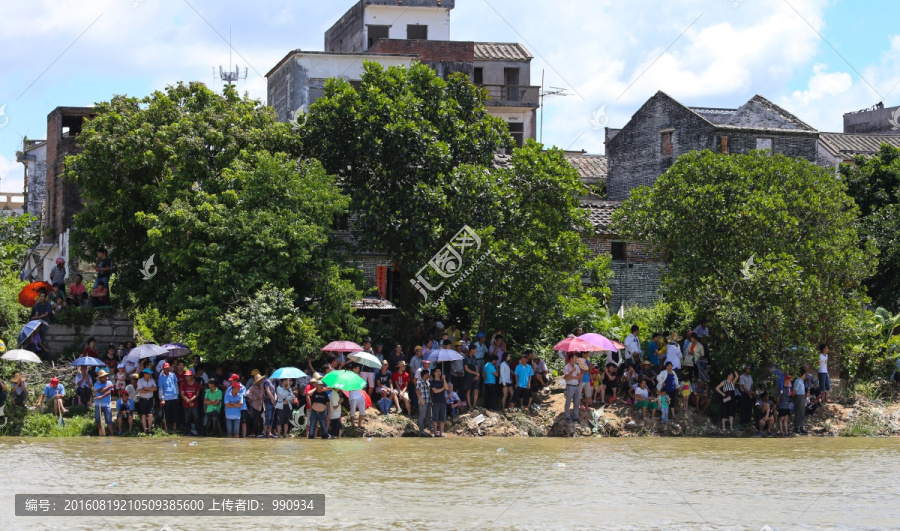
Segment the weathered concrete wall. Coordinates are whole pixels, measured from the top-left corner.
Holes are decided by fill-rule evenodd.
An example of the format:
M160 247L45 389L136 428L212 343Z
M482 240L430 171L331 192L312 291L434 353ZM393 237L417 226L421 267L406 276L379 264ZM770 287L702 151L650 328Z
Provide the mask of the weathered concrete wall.
M134 339L134 323L123 315L118 315L114 317L106 318L98 317L93 326L79 330L74 327L53 324L47 329L43 338L44 343L52 353L58 355L77 342L79 351L86 346L87 338L94 337L96 341L95 348L102 354L109 343L115 344Z
M894 126L892 122L900 124L900 107L896 107L885 108L846 114L843 115L843 133L869 133L900 134L900 126Z

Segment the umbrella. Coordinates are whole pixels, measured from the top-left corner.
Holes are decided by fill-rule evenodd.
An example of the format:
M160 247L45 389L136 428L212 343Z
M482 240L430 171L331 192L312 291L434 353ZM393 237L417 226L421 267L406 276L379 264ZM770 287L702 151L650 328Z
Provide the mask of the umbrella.
M561 341L554 346L553 350L564 352L590 352L602 350L602 348L581 339L574 337L570 337Z
M348 355L349 359L356 362L369 367L378 369L382 366L382 362L378 360L378 358L372 354L363 351Z
M433 363L438 362L456 361L464 358L459 352L448 349L441 349L439 350L430 352L425 358Z
M597 350L603 350L610 351L619 350L615 343L602 335L594 333L586 333L576 338L599 347Z
M324 376L321 380L325 385L334 389L344 390L348 391L353 390L361 390L367 387L367 382L362 378L353 372L342 370L339 370L330 372Z
M44 289L49 294L52 290L52 286L47 282L41 281L39 282L33 282L24 287L20 292L18 296L18 300L21 305L27 308L33 308L39 297L39 290Z
M93 357L87 356L83 356L85 357L80 357L74 360L70 365L74 367L84 366L93 367L104 367L106 366L105 362Z
M191 349L187 346L183 344L179 343L162 344L162 348L167 349L169 357L180 357L189 355L191 353Z
M0 353L4 353L6 350L6 346L2 339L1 341L0 339Z
M35 353L21 349L15 349L5 353L0 359L11 361L17 361L37 363L41 363L40 358Z
M322 348L322 351L329 352L358 352L363 350L363 348L355 343L350 341L334 341Z
M145 359L163 355L168 355L169 351L158 345L150 343L152 344L145 344L138 346L131 350L126 358L131 360L138 359Z
M26 324L23 328L19 333L17 338L19 346L25 343L32 334L42 325L47 325L46 321L38 320L33 320Z
M364 396L365 406L366 409L372 407L372 403L371 398L368 393L364 390L360 390L361 394ZM341 392L349 399L349 392L345 391Z
M625 345L615 340L611 340L612 344L619 350L622 350L626 348Z
M270 378L275 379L297 379L302 378L308 376L303 371L297 368L293 367L283 367L273 372Z

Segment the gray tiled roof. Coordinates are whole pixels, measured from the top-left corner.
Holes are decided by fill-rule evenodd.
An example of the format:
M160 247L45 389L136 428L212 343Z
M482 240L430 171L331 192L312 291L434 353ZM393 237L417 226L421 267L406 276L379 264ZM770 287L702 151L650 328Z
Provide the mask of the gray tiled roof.
M829 151L834 155L843 155L847 156L860 155L873 155L877 153L882 143L886 143L895 147L900 147L900 135L878 134L862 134L828 133L822 132L819 136L820 143Z
M530 61L533 57L527 49L522 45L518 43L505 43L475 42L475 61Z
M571 154L567 153L566 158L571 165L578 171L583 183L591 185L606 181L608 173L607 157L602 155L579 154L581 153Z
M588 210L588 216L596 234L614 235L615 233L611 228L613 212L623 204L618 201L610 201L582 200L582 206Z

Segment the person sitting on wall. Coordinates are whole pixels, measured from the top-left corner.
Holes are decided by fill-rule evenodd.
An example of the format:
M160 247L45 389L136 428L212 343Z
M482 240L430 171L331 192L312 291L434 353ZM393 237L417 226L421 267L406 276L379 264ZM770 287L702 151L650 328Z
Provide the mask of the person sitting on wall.
M109 305L109 292L106 283L106 279L102 280L99 280L91 294L91 306L98 307Z
M84 299L87 295L86 289L83 283L83 276L78 273L75 277L75 281L69 286L68 295L68 303L77 306L82 306L84 303Z

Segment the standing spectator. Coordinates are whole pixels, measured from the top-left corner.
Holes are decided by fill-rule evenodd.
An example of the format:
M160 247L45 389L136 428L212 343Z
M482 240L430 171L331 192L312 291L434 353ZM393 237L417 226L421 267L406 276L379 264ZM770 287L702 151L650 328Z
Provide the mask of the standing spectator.
M371 395L375 387L374 368L367 366L361 367L360 375L367 383L367 392ZM367 337L363 344L363 352L372 353L370 339ZM390 367L392 371L394 367Z
M590 373L591 365L587 358L587 353L578 353L577 362L581 371L580 391L582 396L582 399L586 404L583 409L587 409L593 406L593 386Z
M92 399L94 394L93 389L94 385L91 377L88 373L88 367L84 366L79 366L79 372L75 376L76 398L79 405L83 405L89 407L92 405Z
M413 375L413 383L416 384L419 377L419 374L427 360L424 359L423 348L417 345L414 349L414 354L410 360L409 365L411 371Z
M198 401L201 391L200 383L195 380L193 371L189 370L183 371L184 382L179 385L179 392L182 399L183 421L184 432L193 435L197 435L199 426L200 428Z
M639 338L639 327L636 325L632 325L630 334L626 338L624 343L626 352L626 362L633 366L638 367L640 363L641 348Z
M516 380L516 386L514 400L524 409L530 407L531 403L531 380L534 373L525 354L520 358L519 363L515 370Z
M149 367L141 370L141 378L137 383L138 399L137 410L141 417L142 426L145 434L148 436L153 425L153 395L158 389L156 382L152 379L152 371Z
M580 368L577 363L577 355L573 352L567 353L567 361L563 373L566 385L564 410L566 421L570 422L575 421L579 421L579 414L581 403L581 379L582 373ZM569 414L571 403L573 414Z
M365 398L361 390L354 390L349 392L349 412L348 414L351 427L356 427L362 429L366 413ZM401 360L397 366L398 372L405 373L405 361ZM353 368L353 372L358 372L360 367L357 363ZM354 413L358 413L356 422L354 424ZM409 402L407 398L407 407L409 406ZM407 379L410 377L407 374Z
M401 344L397 343L393 353L388 355L389 367L391 371L396 370L400 361L405 361L405 357L403 353ZM412 364L409 365L412 366Z
M463 361L464 377L463 390L466 397L467 404L472 408L477 407L480 383L480 376L478 363L475 357L478 348L474 345L469 347L469 351Z
M39 292L38 300L33 307L31 313L31 320L47 320L48 322L52 322L52 307L51 303L47 301L47 292L42 288Z
M696 367L700 359L705 356L705 350L703 345L699 342L699 338L695 332L691 332L689 337L690 342L684 354L683 377L686 380L692 381L696 379L697 373Z
M242 386L240 382L236 380L231 382L231 388L225 393L224 400L226 423L226 431L227 435L233 438L238 438L240 432L241 410L243 406L244 399L244 395L241 391Z
M512 406L513 397L512 374L509 364L510 356L508 352L505 352L501 358L499 370L500 377L498 386L499 385L502 392L501 405L501 409L505 409Z
M736 372L729 372L726 377L716 388L716 390L722 398L722 407L720 411L720 415L722 423L722 429L725 430L726 419L730 422L730 426L733 431L734 427L733 420L735 408L735 386Z
M753 390L753 379L751 373L751 365L745 365L743 374L741 374L738 381L740 394L740 423L745 426L750 422L754 403Z
M64 385L60 383L59 379L54 377L44 389L38 400L37 406L39 409L44 398L48 400L48 406L54 415L60 417L68 411L64 406L63 402L65 395L65 390Z
M418 398L419 415L418 424L420 436L425 435L426 429L432 422L431 391L430 379L432 374L428 371L422 371L416 383L416 394Z
M121 436L123 432L123 420L127 420L129 433L133 430L133 419L135 406L134 402L127 391L122 391L119 396L116 407L117 413L117 417L118 435Z
M484 367L484 387L485 389L484 404L485 409L495 409L498 396L498 385L497 380L499 371L496 365L498 359L498 355L492 355L488 362ZM476 407L473 403L470 407Z
M406 370L406 363L402 360L398 366L396 371L393 372L392 379L397 398L401 401L405 409L407 416L411 416L411 409L408 390L407 390L410 381L410 377Z
M252 378L251 383L246 387L245 397L247 404L249 431L249 436L260 438L265 436L264 431L265 395L262 385L263 379L262 374L256 373Z
M219 389L217 381L213 378L207 382L208 387L204 394L203 404L205 408L204 421L204 433L209 437L214 429L217 437L220 433L219 418L223 405L223 391Z
M320 427L320 434L322 439L329 439L326 408L329 402L329 398L324 385L321 381L317 381L315 389L311 390L308 394L312 407L309 418L309 426L308 439L314 439L315 437L317 426Z
M476 344L475 359L480 368L483 366L485 358L489 353L490 347L486 343L486 334L483 332L477 332L476 339L475 346ZM499 354L502 360L505 350L503 353ZM498 335L501 331L497 331Z
M671 365L676 375L680 377L682 364L682 352L678 342L680 338L677 332L673 332L669 338L669 342L666 346L666 357L665 362L673 364Z
M281 379L281 385L276 389L275 416L275 435L287 438L290 430L289 428L292 415L292 407L294 399L294 395L290 388L290 379Z
M782 436L786 436L790 434L789 422L791 411L793 407L792 398L793 393L791 377L786 374L780 383L777 408L779 432Z
M329 393L328 415L329 421L329 426L328 433L331 438L340 439L342 427L341 414L341 396L340 391L336 389L332 389Z
M97 374L98 381L94 384L95 418L99 436L112 436L111 396L115 386L108 379L109 373L105 370L101 369ZM101 423L101 415L105 423L105 431Z
M658 371L661 366L659 355L659 352L661 340L661 335L658 333L653 333L651 340L648 344L647 351L647 360L653 369Z
M112 373L116 370L118 365L120 361L116 356L115 351L115 347L113 344L109 344L107 347L105 356L101 360L106 364L108 372Z
M163 373L159 375L158 380L160 407L163 408L163 426L166 431L170 433L177 431L179 422L179 391L177 375L172 372L170 364L167 362L162 365Z
M802 367L799 375L794 381L793 387L794 397L794 432L800 435L805 435L808 433L804 428L807 400L808 402L809 391L804 381L808 371L806 367Z
M74 306L83 306L87 298L87 294L85 286L83 284L83 278L81 274L77 274L73 283L69 285L67 298L70 304Z
M89 357L98 358L98 352L95 347L95 337L90 337L87 341L87 346L81 351L80 357Z
M665 389L659 391L658 403L661 416L661 422L668 422L670 405L669 398Z
M463 346L459 341L455 345L456 352L460 355L460 359L454 360L450 362L450 380L455 389L462 390L465 394L465 363L468 353L468 348Z
M118 397L125 389L128 383L128 376L125 370L124 364L120 362L116 365L115 382L115 387L114 396Z
M138 397L137 390L137 385L140 378L140 375L136 373L130 375L130 383L127 384L124 390L134 402Z
M274 423L276 396L276 388L270 377L272 373L272 369L270 366L266 371L266 375L261 384L261 388L263 392L264 402L264 437L273 438L276 436L272 433L272 427Z
M822 403L827 403L831 388L831 384L828 369L828 365L829 349L828 345L823 343L818 346L820 352L819 359L818 380Z
M52 286L56 287L57 285L64 286L65 280L67 275L66 270L66 260L62 257L57 257L55 261L55 265L51 270L49 274L49 281Z
M443 376L440 368L435 368L433 372L433 377L430 382L430 386L432 407L432 417L433 437L445 437L444 430L447 412L447 402L446 397L447 385L446 378Z
M702 319L697 327L693 331L697 337L699 342L703 345L704 349L708 346L707 343L710 332L708 328L706 319Z
M109 278L111 274L112 264L111 260L107 257L107 248L102 247L97 250L97 262L94 268L96 275L96 279L93 287L96 289L101 282L108 287Z

